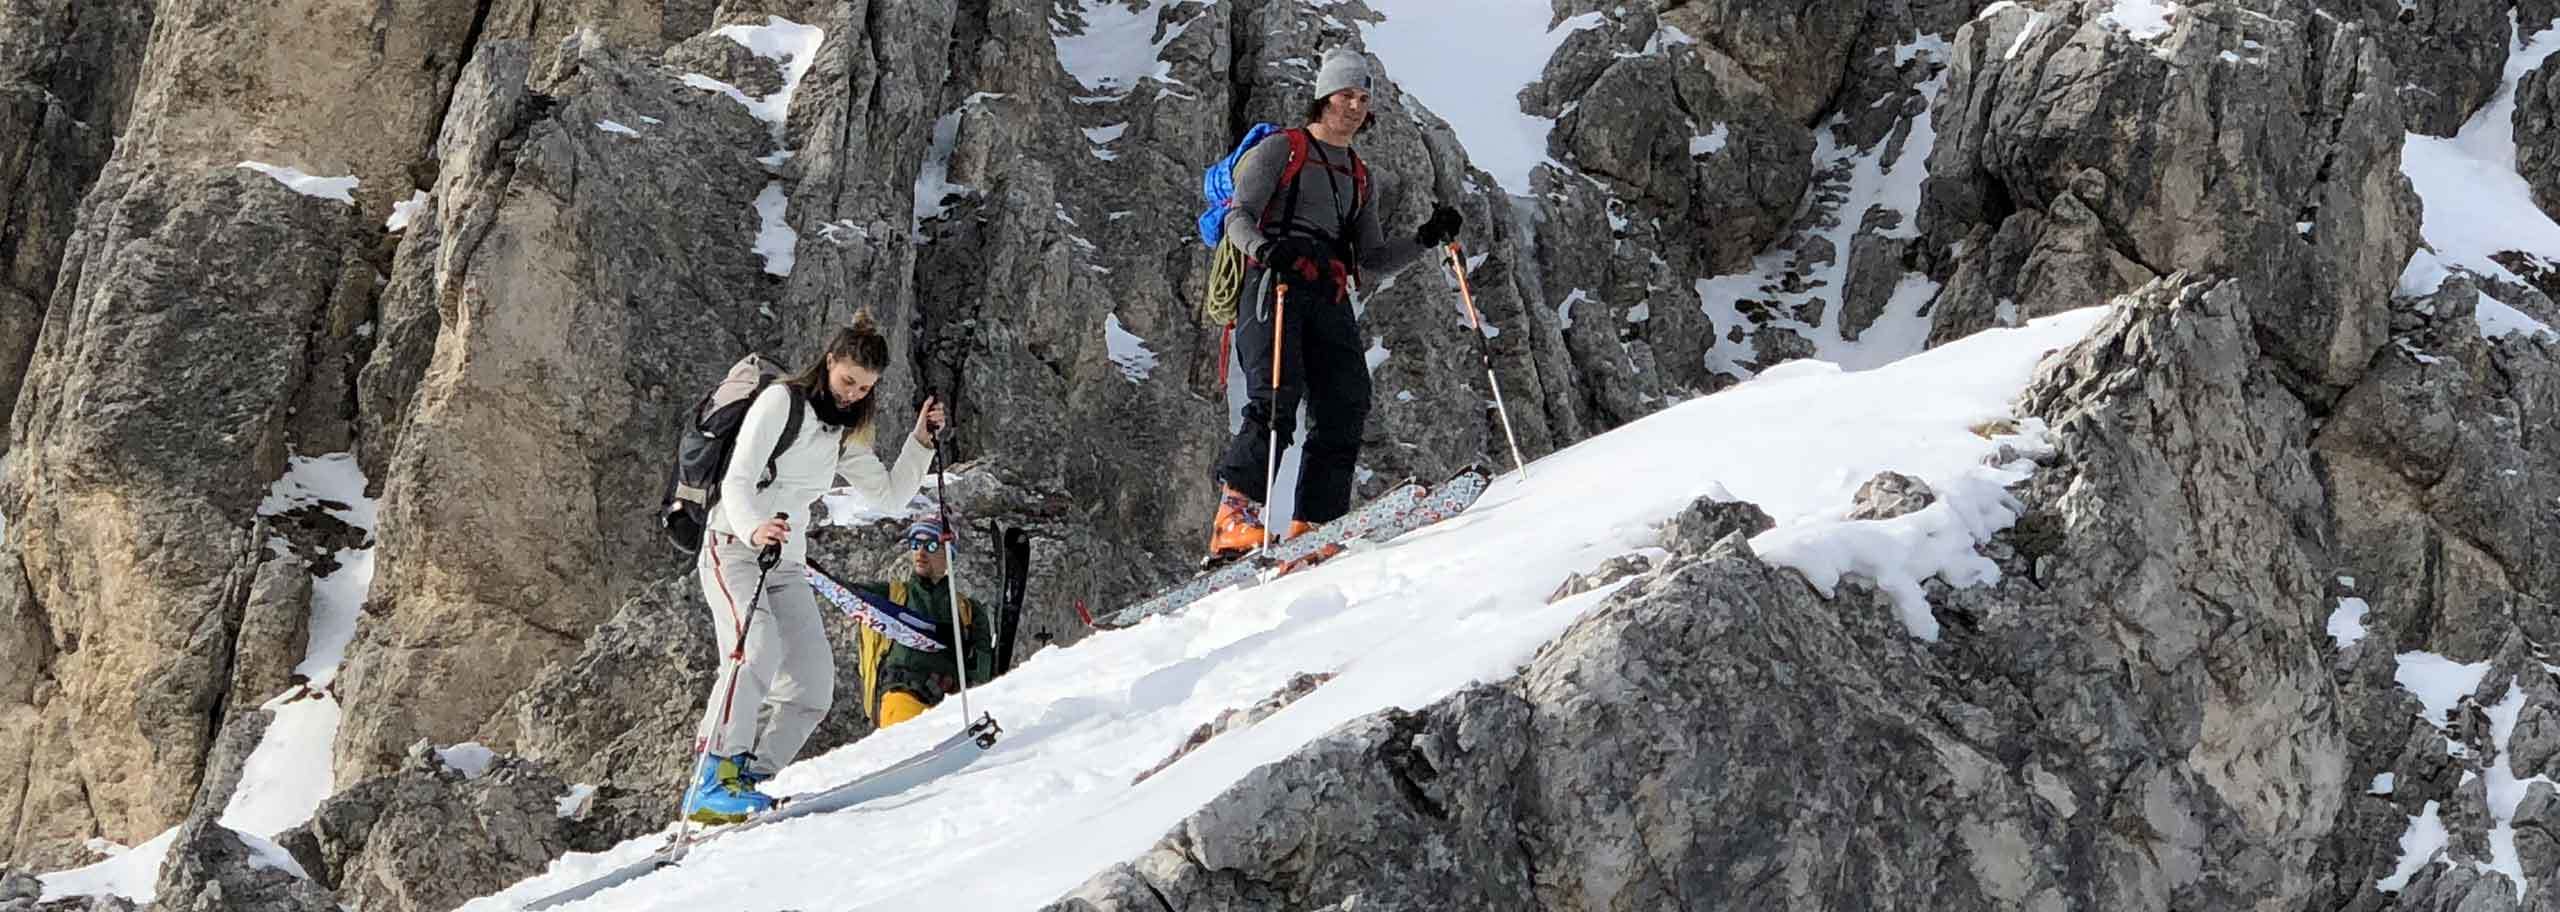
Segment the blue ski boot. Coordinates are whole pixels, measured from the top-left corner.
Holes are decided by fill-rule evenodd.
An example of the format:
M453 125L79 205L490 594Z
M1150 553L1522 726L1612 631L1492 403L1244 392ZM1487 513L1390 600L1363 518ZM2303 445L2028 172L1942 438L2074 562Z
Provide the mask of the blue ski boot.
M753 755L742 752L733 756L712 755L706 758L701 777L692 785L689 818L693 822L715 825L738 823L772 808L774 800L756 789L756 781L748 770Z

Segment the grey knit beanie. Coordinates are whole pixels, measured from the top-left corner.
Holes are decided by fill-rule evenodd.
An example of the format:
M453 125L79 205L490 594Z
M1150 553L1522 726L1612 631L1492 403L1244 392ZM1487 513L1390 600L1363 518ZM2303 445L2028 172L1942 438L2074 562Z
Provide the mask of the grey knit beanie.
M1345 47L1335 47L1324 52L1314 91L1314 98L1322 99L1342 90L1356 88L1366 91L1373 91L1368 64L1363 56Z

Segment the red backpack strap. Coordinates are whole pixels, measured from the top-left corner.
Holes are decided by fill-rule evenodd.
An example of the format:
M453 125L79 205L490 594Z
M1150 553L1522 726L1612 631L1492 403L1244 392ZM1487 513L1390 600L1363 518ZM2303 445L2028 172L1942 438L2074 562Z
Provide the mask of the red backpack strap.
M1354 150L1352 156L1352 166L1355 185L1355 207L1363 207L1370 202L1370 176L1364 162Z
M1275 205L1280 204L1285 197L1287 209L1294 214L1296 202L1296 181L1309 156L1309 138L1303 126L1282 131L1289 144L1289 155L1279 182L1275 186L1275 192L1266 204L1257 221L1257 227L1267 227Z

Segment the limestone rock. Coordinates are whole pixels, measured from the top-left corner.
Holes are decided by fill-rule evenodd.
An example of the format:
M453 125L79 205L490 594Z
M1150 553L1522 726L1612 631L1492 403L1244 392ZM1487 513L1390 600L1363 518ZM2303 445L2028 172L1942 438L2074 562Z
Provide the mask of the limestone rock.
M1924 481L1895 472L1884 472L1877 475L1861 486L1854 499L1854 506L1847 518L1854 520L1885 520L1917 512L1935 503L1938 497Z
M276 838L313 879L332 888L346 903L369 912L443 912L531 876L569 849L574 825L560 816L558 804L567 786L537 764L501 754L476 778L448 767L421 742L399 770L342 787L317 810L309 822Z
M292 857L275 845L259 839L255 848L242 835L215 823L211 816L199 816L182 828L162 867L151 908L156 912L338 912L339 904L330 891L309 880Z

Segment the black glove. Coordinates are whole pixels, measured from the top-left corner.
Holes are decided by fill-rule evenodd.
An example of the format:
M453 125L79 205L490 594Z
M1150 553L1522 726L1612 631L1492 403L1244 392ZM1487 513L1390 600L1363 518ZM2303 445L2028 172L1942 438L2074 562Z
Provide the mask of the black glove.
M1463 218L1457 210L1445 205L1436 205L1432 216L1420 226L1415 236L1416 243L1425 248L1439 247L1457 238L1463 225Z
M1285 280L1314 282L1324 278L1331 272L1332 252L1328 246L1316 239L1300 236L1293 236L1272 241L1267 245L1263 259L1264 265Z

